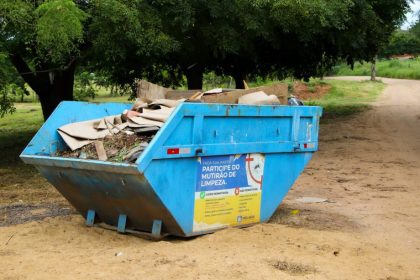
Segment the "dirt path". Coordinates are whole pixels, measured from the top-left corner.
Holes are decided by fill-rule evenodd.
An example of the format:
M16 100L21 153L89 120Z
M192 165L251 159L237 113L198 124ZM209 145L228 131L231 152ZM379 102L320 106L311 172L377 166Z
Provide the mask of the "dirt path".
M169 239L159 242L152 242L97 228L86 228L79 216L56 217L20 225L0 228L0 279L133 279L373 279L419 279L420 271L420 116L420 81L384 79L388 86L372 110L352 118L322 124L320 150L295 185L270 223L259 225L244 229L231 229L185 241L181 239ZM305 204L295 200L304 196L324 197L329 201L324 203Z

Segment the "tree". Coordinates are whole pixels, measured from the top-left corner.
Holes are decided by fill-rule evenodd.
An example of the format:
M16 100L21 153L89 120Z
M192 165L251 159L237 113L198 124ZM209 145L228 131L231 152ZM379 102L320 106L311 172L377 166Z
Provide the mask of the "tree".
M189 88L201 88L203 72L216 70L216 73L234 76L237 87L243 87L243 80L247 76L270 76L283 77L289 75L306 79L326 71L339 59L346 59L350 65L359 60L373 61L381 47L385 44L393 30L401 23L408 8L409 0L389 0L385 1L367 0L356 0L334 1L327 0L309 1L287 0L261 0L257 1L235 0L231 1L177 0L154 0L149 3L159 12L165 33L170 34L180 44L180 48L174 50L160 63L187 75Z
M48 118L60 101L73 99L74 74L77 66L82 64L95 69L105 67L117 81L122 80L121 76L128 76L132 79L138 72L127 75L130 71L130 59L127 55L131 52L144 60L133 59L133 63L146 62L146 57L151 53L164 53L168 45L165 35L160 33L154 26L160 24L153 19L158 18L150 15L151 9L144 9L143 1L139 0L129 1L119 0L80 0L76 1L68 0L48 0L42 1L22 0L0 1L0 50L7 53L11 62L25 81L37 94L41 103L44 118Z
M381 53L384 57L389 57L393 55L412 54L420 54L420 37L418 37L411 32L407 31L399 30L394 32L390 39L389 44L385 47Z
M23 78L39 95L45 119L61 100L71 100L73 96L74 73L77 67L83 66L84 70L90 72L101 71L113 82L121 85L132 84L135 78L144 78L166 85L178 85L185 74L189 88L201 89L203 73L211 71L234 77L237 88L244 87L243 81L247 76L282 77L290 75L306 79L325 71L338 59L344 58L351 64L358 60L372 61L395 28L402 20L410 0L345 0L341 1L323 0L311 1L289 0L89 0L17 0L0 2L0 49L8 54L11 61Z
M420 38L420 10L418 13L418 18L417 20L410 29L410 33L417 37L419 40Z

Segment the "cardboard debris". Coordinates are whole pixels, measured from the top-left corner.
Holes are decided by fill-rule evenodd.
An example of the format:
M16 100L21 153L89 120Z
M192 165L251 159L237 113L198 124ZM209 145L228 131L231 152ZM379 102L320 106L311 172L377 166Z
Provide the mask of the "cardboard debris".
M169 108L173 108L177 106L181 103L185 101L186 99L184 98L182 99L176 100L164 99L160 99L154 100L154 101L150 103L149 107L152 108L155 106L159 106L161 105Z
M106 124L107 122L116 123L115 120L118 117L116 116L108 116L106 117L105 117L94 124L94 128L100 130L106 129L109 127ZM122 121L121 122L122 124Z
M280 102L277 96L273 95L268 95L264 92L261 91L257 92L251 93L241 96L238 100L238 104L257 105L280 105Z
M165 122L169 117L172 112L173 112L174 108L172 108L162 107L162 108L158 110L154 110L144 109L140 116L147 119L152 120L163 122Z
M136 100L131 110L135 111L139 111L143 108L147 108L148 107L148 103L152 102L151 101L147 99L143 98L136 98Z
M156 133L168 118L178 104L185 101L184 99L175 101L176 100L158 99L147 105L148 109L143 107L144 98L136 102L137 106L141 107L141 113L133 110L125 110L121 115L107 116L100 119L96 119L68 124L58 128L58 132L69 148L74 151L92 143L94 140L103 139L110 136L113 137L118 134L134 135L135 133L140 134L149 134ZM94 144L99 159L104 161L107 156L105 150L101 149L101 144L95 140ZM159 108L154 110L149 108Z
M103 138L111 133L108 129L96 129L95 126L96 123L100 122L100 118L95 120L85 121L81 122L73 123L65 125L59 128L59 130L65 133L70 136L77 138L89 140L93 140ZM114 128L111 130L113 133L117 133L120 131L117 129L124 129L127 125L127 123L124 123L116 126L119 128Z
M143 127L134 129L134 132L137 133L150 133L155 132L155 133L161 128L157 126L151 126L149 127Z
M89 144L93 142L92 140L88 140L78 139L74 137L72 137L63 132L59 130L58 131L59 135L62 137L64 141L72 151L82 148L84 146Z
M152 120L141 117L133 117L128 120L128 126L132 128L138 128L145 127L156 126L161 127L163 124L163 122L159 121Z

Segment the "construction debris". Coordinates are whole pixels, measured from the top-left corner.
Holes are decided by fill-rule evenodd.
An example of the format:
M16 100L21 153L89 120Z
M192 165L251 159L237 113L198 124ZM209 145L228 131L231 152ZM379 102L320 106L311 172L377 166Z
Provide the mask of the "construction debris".
M288 104L288 86L284 83L275 83L270 85L253 88L248 88L243 90L233 89L217 88L203 92L197 92L197 90L174 90L156 85L140 79L137 86L137 97L141 99L147 99L151 100L162 99L178 100L183 98L184 99L197 101L198 100L204 103L238 104L239 97L247 94L261 91L269 95L275 95L283 106Z
M101 119L90 120L68 124L58 128L58 132L70 150L60 152L56 156L71 157L85 159L93 159L105 161L113 161L134 163L147 147L150 141L168 119L176 107L183 102L197 102L235 104L260 105L274 105L287 104L287 85L279 84L243 90L238 90L218 88L204 92L198 91L176 91L142 80L138 84L137 99L130 110L126 110L119 115L107 116Z
M95 159L104 161L135 162L153 137L163 125L178 104L185 101L184 99L178 100L157 99L152 102L145 99L137 99L131 110L125 110L121 115L107 116L101 119L90 120L68 124L59 128L58 132L71 151L66 151L60 152L57 156L81 158L82 159Z
M238 102L239 104L258 105L280 105L280 102L277 96L273 95L268 95L261 91L257 91L259 92L250 93L239 97Z
M106 161L108 158L102 141L94 141L94 143L97 155L99 160Z
M154 135L137 135L135 134L131 135L121 134L105 137L102 141L104 149L107 155L107 161L132 163L136 161L140 153L136 155L130 156L128 159L127 156L136 148L140 146L142 152L147 146L146 144L150 142ZM70 158L88 159L91 160L103 160L98 157L98 153L95 145L92 141L92 143L88 144L74 151L68 150L62 151L55 155L56 156Z

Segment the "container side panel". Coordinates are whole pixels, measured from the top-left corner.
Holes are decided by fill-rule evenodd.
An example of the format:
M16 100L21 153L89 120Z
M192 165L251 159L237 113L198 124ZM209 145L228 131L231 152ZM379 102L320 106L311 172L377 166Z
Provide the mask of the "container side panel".
M173 216L185 233L188 233L192 231L193 221L194 201L197 167L198 165L197 158L187 158L183 159L171 159L155 160L149 165L144 174L159 197L162 202Z
M298 141L302 142L309 141L316 141L318 140L317 135L314 134L313 122L313 118L311 117L301 117L300 119Z
M265 162L264 171L263 187L262 196L261 221L267 221L272 215L286 195L296 180L312 157L312 153L283 153L279 154L266 154L266 158Z
M39 130L25 149L22 154L25 155L51 155L61 149L65 148L65 144L57 132L58 128L66 124L83 121L101 118L107 116L121 114L123 110L130 108L132 104L114 103L100 103L77 102L66 101L59 104L59 105Z
M143 172L154 159L164 159L187 158L202 156L212 156L234 154L262 153L266 154L275 153L295 153L315 152L318 147L318 129L319 118L322 113L321 107L295 106L258 106L184 103L179 106L139 159L137 163L139 171Z
M178 146L191 144L192 142L192 130L191 130L193 122L193 118L191 117L184 117L180 123L178 124L176 128L172 133L170 137L166 142L165 145L176 145Z
M38 166L38 169L45 178L59 190L59 192L85 217L88 210L94 210L99 220L113 226L117 226L119 215L127 215L127 228L140 230L151 232L154 220L162 220L164 225L163 231L178 235L184 235L172 216L164 206L153 190L150 186L148 181L140 174L134 175L88 170Z
M204 117L203 134L203 144L236 143L243 143L279 141L278 142L290 141L292 117L266 117L262 118L248 117Z

